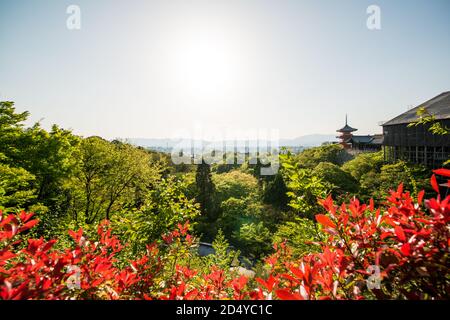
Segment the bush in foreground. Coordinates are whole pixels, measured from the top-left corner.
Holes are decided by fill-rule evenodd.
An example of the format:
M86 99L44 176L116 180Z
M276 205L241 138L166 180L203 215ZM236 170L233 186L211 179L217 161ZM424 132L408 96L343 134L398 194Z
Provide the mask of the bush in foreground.
M83 235L83 230L68 231L73 240L72 246L62 250L53 249L56 240L28 239L23 235L38 223L31 213L9 214L0 213L0 299L289 299L448 299L450 290L449 254L450 234L450 195L446 199L436 198L424 200L422 191L415 200L400 184L397 190L391 192L384 205L376 209L372 201L365 205L354 199L347 204L335 205L331 197L320 201L327 214L316 214L316 219L328 240L314 244L322 249L315 253L309 253L298 259L292 258L291 249L283 243L275 246L276 252L266 259L265 274L252 280L233 271L213 266L207 270L198 270L190 264L194 239L189 233L189 224L179 224L176 230L162 236L162 241L148 245L146 254L125 264L119 262L118 257L123 247L106 222L99 225L97 239L86 239ZM440 169L438 173L450 177L450 170ZM432 186L439 193L438 186L433 175Z

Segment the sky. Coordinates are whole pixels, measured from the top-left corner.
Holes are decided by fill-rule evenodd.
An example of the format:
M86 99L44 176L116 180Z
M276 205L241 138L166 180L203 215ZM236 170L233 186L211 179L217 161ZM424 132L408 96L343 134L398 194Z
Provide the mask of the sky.
M248 129L277 129L281 138L292 138L309 134L332 134L343 125L346 113L351 126L359 129L356 134L372 134L381 132L380 124L450 88L450 0L393 0L387 1L341 0L238 0L136 0L124 1L102 0L0 0L0 100L15 101L17 110L31 112L29 124L40 121L46 129L54 123L84 136L99 135L108 138L169 138L182 132L190 133L199 128L205 132L244 131ZM366 10L371 4L380 7L380 30L369 30L366 22L370 15ZM72 15L66 11L71 4L80 8L80 29L69 29L66 22Z

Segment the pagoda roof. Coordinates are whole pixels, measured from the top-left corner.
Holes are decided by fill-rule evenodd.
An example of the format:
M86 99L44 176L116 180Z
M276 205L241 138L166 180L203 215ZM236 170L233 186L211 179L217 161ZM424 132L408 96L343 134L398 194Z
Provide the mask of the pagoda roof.
M353 132L358 130L354 128L353 128L346 124L344 127L336 131L339 132Z
M357 131L357 129L350 127L347 123L347 116L346 114L345 121L345 126L342 128L338 130L335 131L339 132L346 133Z

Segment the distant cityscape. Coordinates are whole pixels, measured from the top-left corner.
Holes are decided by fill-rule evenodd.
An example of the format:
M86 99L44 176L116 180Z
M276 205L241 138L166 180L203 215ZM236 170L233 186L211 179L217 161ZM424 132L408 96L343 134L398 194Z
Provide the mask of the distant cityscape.
M283 153L287 150L293 153L298 153L307 148L319 146L325 144L340 143L347 152L354 155L363 152L374 152L383 150L385 161L403 160L432 167L438 167L443 165L450 155L450 140L446 132L450 126L450 90L436 96L386 122L382 123L383 133L368 135L353 135L357 129L349 125L346 115L344 126L337 130L338 135L315 134L302 136L292 139L268 140L232 140L216 141L172 139L125 139L131 144L155 151L167 153L172 153L176 147L176 152L190 154L220 151L226 153L233 152L237 154L244 154L264 152L272 153L275 149L277 153ZM413 125L419 118L420 112L430 116L430 121L435 121L442 128L443 134L437 135L429 131L430 123L427 127Z
M189 150L199 151L203 146L212 144L216 146L225 146L226 149L234 148L238 152L256 151L258 149L264 149L272 144L268 141L264 140L256 141L247 141L243 140L229 141L213 141L215 142L195 140L169 139L164 138L158 139L134 138L127 138L125 140L134 145L158 152L171 153L175 146L180 147L180 144L186 151ZM335 135L331 134L312 134L290 139L279 139L277 147L291 151L293 153L298 153L307 148L314 147L329 143L336 143L338 142Z

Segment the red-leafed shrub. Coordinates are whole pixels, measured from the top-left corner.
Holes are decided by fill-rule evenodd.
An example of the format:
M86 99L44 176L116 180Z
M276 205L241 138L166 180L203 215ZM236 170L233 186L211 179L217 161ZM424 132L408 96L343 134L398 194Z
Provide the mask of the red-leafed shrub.
M450 197L424 200L422 191L415 200L400 185L396 191L392 191L384 204L376 209L373 203L363 204L356 199L347 204L336 205L330 197L320 201L327 214L316 214L316 220L329 238L321 244L322 252L308 254L297 260L291 258L290 248L283 243L275 246L275 253L266 259L267 275L251 279L213 266L209 271L197 270L184 262L188 256L194 240L188 233L190 224L180 225L171 233L162 236L163 241L149 245L146 254L124 265L116 259L124 247L105 222L98 227L98 239L86 239L83 235L83 230L68 231L73 240L73 246L60 251L53 248L57 240L27 239L18 235L35 226L38 221L32 219L32 214L24 213L7 215L0 212L0 299L284 299L448 299L450 290L449 254L450 234ZM441 169L436 173L450 176L449 170ZM433 175L432 186L439 193L438 185Z

